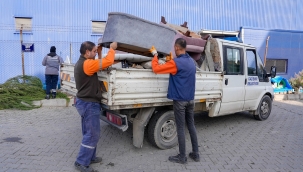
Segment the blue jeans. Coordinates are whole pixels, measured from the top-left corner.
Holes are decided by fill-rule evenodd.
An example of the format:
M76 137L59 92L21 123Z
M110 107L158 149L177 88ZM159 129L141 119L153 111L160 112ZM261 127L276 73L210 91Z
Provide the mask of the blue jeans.
M50 90L52 89L56 90L58 81L58 75L45 75L46 89L46 94L50 94Z
M85 166L89 166L90 162L96 158L96 152L97 144L99 140L100 136L100 115L101 107L100 103L94 102L87 102L82 100L78 98L76 98L76 108L81 117L82 123L82 133L83 137L78 155L76 161L80 164Z
M196 154L200 153L199 152L198 148L198 144L196 130L194 122L194 102L193 100L189 101L178 101L174 100L173 103L174 114L176 122L177 127L177 131L179 147L180 156L183 158L186 157L186 153L185 134L185 121L190 135L192 146L192 152Z

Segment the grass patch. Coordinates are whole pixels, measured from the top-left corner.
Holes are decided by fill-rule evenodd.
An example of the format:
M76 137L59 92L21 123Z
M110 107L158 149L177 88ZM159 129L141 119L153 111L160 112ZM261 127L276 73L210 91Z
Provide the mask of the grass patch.
M3 84L0 84L0 110L7 109L11 109L30 110L35 108L39 108L39 106L35 106L31 103L34 101L41 100L45 99L45 90L42 89L42 83L40 79L36 77L32 76L26 76L28 75L23 76L21 75L15 77L8 80ZM65 94L58 92L57 93L57 98L63 98L67 100L69 103L69 98Z

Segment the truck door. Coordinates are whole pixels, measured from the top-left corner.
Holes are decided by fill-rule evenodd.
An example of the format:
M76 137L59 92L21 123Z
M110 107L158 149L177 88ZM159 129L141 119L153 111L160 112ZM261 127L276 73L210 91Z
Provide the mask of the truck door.
M242 111L244 103L245 91L244 87L245 83L245 78L243 65L244 63L244 57L243 46L237 45L223 45L223 53L224 69L223 88L223 92L222 101L219 113L219 115L222 115L237 112Z
M246 80L247 82L245 86L245 100L243 110L254 110L259 103L260 99L263 95L264 94L266 89L266 85L269 79L264 77L264 71L263 64L255 49L246 48L245 52L247 64L246 62L246 68L245 72L247 77Z

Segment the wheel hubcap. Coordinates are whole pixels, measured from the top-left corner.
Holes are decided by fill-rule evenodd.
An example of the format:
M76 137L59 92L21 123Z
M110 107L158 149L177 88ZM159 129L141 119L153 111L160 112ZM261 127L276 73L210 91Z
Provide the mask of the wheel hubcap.
M162 125L161 130L161 136L163 141L165 142L169 142L173 140L176 136L177 132L176 134L176 125L174 120L168 120Z
M268 103L264 101L264 103L263 101L260 109L263 116L266 116L269 111L269 107Z

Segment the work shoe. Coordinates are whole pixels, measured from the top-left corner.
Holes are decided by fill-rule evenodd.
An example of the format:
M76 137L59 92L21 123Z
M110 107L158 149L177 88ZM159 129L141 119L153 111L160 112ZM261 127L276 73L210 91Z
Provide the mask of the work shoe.
M200 160L199 154L197 153L190 152L189 155L189 157L195 161L195 162L199 162Z
M98 163L102 162L102 158L101 157L97 157L93 160L91 160L90 164Z
M82 165L77 162L74 163L74 164L77 169L78 170L82 172L99 172L95 170L88 166L86 166Z
M50 95L48 93L45 97L45 99L49 100L50 99Z
M53 92L52 94L52 98L55 99L56 97L56 93Z
M167 159L170 161L175 163L186 164L187 162L187 157L181 158L180 154L179 154L175 156L171 156Z

